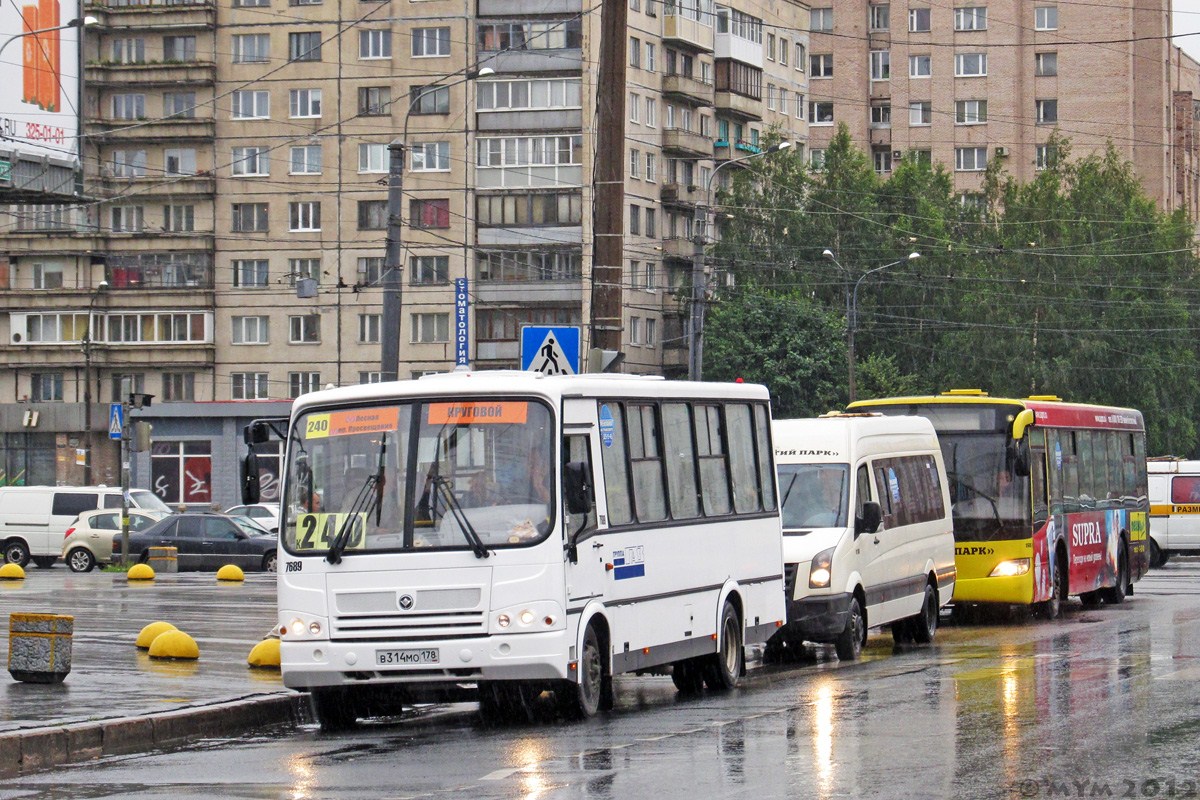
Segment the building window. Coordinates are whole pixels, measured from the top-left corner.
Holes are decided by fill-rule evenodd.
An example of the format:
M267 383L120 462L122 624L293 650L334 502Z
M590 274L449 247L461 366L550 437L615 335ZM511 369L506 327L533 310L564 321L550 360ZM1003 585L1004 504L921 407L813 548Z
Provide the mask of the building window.
M232 161L231 168L233 176L269 176L269 148L265 146L240 146L232 148Z
M1047 7L1035 7L1035 29L1041 31L1058 30L1058 10L1056 6L1049 6Z
M358 201L357 208L358 230L385 230L388 222L387 200L368 200L366 201Z
M450 165L449 142L426 142L413 145L411 149L411 170L416 171L449 171Z
M319 390L321 381L319 372L288 372L289 392L289 397L293 399L297 398L306 393L313 392Z
M810 10L810 30L813 32L831 32L833 29L833 7L828 8L814 8Z
M910 32L930 32L931 10L928 8L910 8L908 14L908 26Z
M870 56L870 76L872 80L890 80L890 51L884 50L882 51L871 51Z
M410 269L411 281L412 285L425 284L444 284L449 282L449 256L411 256L410 261Z
M169 149L164 151L164 169L165 175L170 177L195 175L197 171L196 162L196 150L189 148Z
M289 95L289 117L294 118L319 118L321 114L322 89L291 89Z
M195 400L194 386L195 382L195 373L189 372L176 373L168 372L162 375L162 399L166 402L191 402Z
M414 199L410 201L410 225L415 228L428 229L444 229L450 227L450 202L448 198L439 199Z
M929 149L918 149L910 151L909 155L916 164L928 167L932 166L932 151Z
M956 31L968 31L985 30L987 26L987 7L960 7L954 9L954 27Z
M987 165L987 147L964 147L955 149L955 170L960 171L983 171Z
M955 102L955 123L961 125L979 124L987 122L987 100L960 100Z
M164 231L171 232L190 232L195 230L195 206L190 204L174 205L164 205Z
M641 210L640 206L630 204L629 209L629 231L630 235L641 235Z
M812 148L809 152L811 169L818 172L824 169L826 152L825 149Z
M629 174L631 178L640 178L641 151L635 149L630 149L629 154Z
M813 78L825 78L833 76L833 54L814 54L811 58L810 76Z
M322 145L304 145L291 147L289 153L289 174L319 174L322 170Z
M358 314L359 328L358 339L359 343L379 343L381 340L381 314Z
M233 316L232 321L232 345L257 345L269 343L269 316Z
M651 72L656 72L656 44L647 41L645 51L645 70Z
M192 35L182 36L163 36L163 60L170 62L184 62L196 60L196 36Z
M1035 152L1035 169L1040 171L1054 167L1057 159L1057 154L1055 146L1048 144L1036 145Z
M360 371L358 383L361 385L373 384L382 382L382 371Z
M656 209L648 206L645 210L645 236L652 238L657 238L656 213Z
M1058 74L1057 69L1057 52L1035 53L1035 76L1055 76Z
M810 124L815 125L832 125L834 121L834 105L832 101L812 101L810 104Z
M891 126L891 104L879 104L872 105L870 113L870 123L873 128L886 128Z
M629 120L637 124L640 120L640 96L632 92L629 95Z
M582 217L582 196L577 192L540 192L536 193L476 196L476 225L482 227L555 226L580 225Z
M384 270L384 257L359 257L357 261L357 271L359 284L363 286L371 286L378 285Z
M804 72L808 63L806 47L803 43L797 42L795 45L795 57L794 61L796 71Z
M630 328L629 338L631 346L640 346L642 343L642 320L640 317L630 316Z
M268 203L234 203L231 207L232 232L264 232L268 230Z
M646 154L645 175L645 179L649 182L657 183L656 154L648 152Z
M264 259L233 260L233 287L238 288L261 288L267 286L269 261Z
M359 58L363 60L372 59L391 59L391 30L360 30L359 35Z
M647 127L654 128L657 124L657 104L655 99L647 97L646 100L645 118L644 123Z
M1057 99L1041 99L1036 101L1037 124L1052 124L1057 122L1058 115Z
M115 206L110 209L111 219L111 232L116 233L128 233L141 232L144 228L144 206Z
M411 315L412 343L445 343L449 341L449 314L443 313L415 313Z
M448 114L450 110L450 92L448 87L438 87L431 85L412 86L410 93L409 113L418 115L437 114Z
M231 376L231 400L242 400L267 399L269 395L268 390L268 373L262 372L233 372Z
M929 54L909 55L909 78L926 78L931 76L931 57Z
M359 143L359 161L358 170L359 174L372 173L385 173L389 172L390 155L386 144L370 143Z
M130 393L145 393L145 377L143 373L125 373L111 375L111 402L123 402L127 401Z
M309 279L319 284L321 275L321 259L308 257L310 258L289 258L287 277L291 286L295 286L298 280Z
M548 78L486 81L476 84L477 98L477 109L481 111L563 108L581 108L581 80L577 78Z
M195 118L196 96L195 92L164 92L163 97L163 108L165 117L178 118Z
M321 203L317 201L300 201L289 203L289 230L297 232L316 231L321 230Z
M910 115L909 125L914 126L922 126L931 125L932 117L932 106L931 101L915 101L909 103Z
M562 21L477 23L477 47L479 51L579 49L582 43L582 26L579 18Z
M145 119L145 94L118 94L112 96L112 116L115 119L128 120Z
M64 272L62 263L55 263L45 264L36 262L33 266L33 288L37 290L62 289Z
M635 37L630 37L628 48L629 66L633 68L640 69L641 65L641 59L640 40Z
M321 33L315 32L303 32L289 33L289 61L321 61Z
M264 63L269 61L269 34L234 34L232 38L232 63Z
M884 148L880 149L873 149L872 154L875 173L882 174L890 173L892 169L892 154L890 149Z
M232 119L269 119L269 91L234 91L231 96L232 114Z
M57 372L36 372L31 374L31 386L30 401L35 402L63 402L63 373Z
M382 86L378 87L359 87L358 92L358 115L363 116L380 116L390 114L391 99L390 94L390 87Z
M987 76L987 53L963 53L955 55L955 77L968 77Z
M890 5L886 4L879 4L868 6L868 19L870 31L885 31L889 30L890 16Z
M112 176L120 178L135 178L146 177L146 150L114 150L111 155L111 160L109 164L109 169Z
M417 28L412 30L412 43L411 56L416 57L450 56L450 27L436 27L434 28Z
M154 441L151 453L151 484L165 503L198 503L208 505L212 500L212 444L208 441Z
M320 314L307 314L303 315L289 316L289 343L318 343L320 339Z

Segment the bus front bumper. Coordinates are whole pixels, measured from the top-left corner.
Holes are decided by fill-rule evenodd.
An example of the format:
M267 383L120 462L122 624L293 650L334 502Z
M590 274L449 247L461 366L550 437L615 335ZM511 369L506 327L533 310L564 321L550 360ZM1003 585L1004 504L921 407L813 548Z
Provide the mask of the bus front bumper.
M781 635L789 639L819 642L832 642L845 630L852 596L849 592L831 595L805 598L797 600L789 600L787 606L787 622L781 630Z
M956 580L953 595L953 603L985 603L1030 604L1034 599L1032 576L1028 574L1009 577L964 578L960 572Z
M417 685L445 686L494 680L541 680L574 679L574 673L569 671L567 655L572 644L565 630L540 633L484 636L461 639L398 643L369 641L346 642L322 640L281 642L281 669L284 685L294 689L348 686L375 683L401 683ZM428 653L436 650L437 662L429 660Z

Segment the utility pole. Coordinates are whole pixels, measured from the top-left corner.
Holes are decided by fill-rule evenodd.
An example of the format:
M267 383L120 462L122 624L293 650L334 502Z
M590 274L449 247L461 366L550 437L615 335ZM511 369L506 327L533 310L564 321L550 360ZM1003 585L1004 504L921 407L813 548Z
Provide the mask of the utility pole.
M402 284L400 267L402 227L402 188L406 144L397 138L388 145L389 163L387 210L388 216L383 277L382 275L383 303L381 319L381 381L393 381L397 379L399 354L402 296Z
M620 350L623 324L622 285L623 277L624 162L625 144L625 105L628 23L628 0L602 0L600 58L597 86L596 153L593 181L594 209L591 316L591 347L606 350Z

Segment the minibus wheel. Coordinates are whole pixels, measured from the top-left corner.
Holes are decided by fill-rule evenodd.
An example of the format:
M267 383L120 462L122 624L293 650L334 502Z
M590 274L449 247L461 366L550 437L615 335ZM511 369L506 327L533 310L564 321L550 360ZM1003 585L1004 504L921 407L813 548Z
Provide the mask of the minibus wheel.
M1149 543L1150 566L1157 569L1165 566L1168 560L1168 556L1151 537Z
M932 584L926 583L922 605L920 613L907 620L913 640L919 644L928 644L932 642L938 625L938 600L936 590Z
M12 539L5 543L3 563L14 563L23 568L27 565L30 559L30 552L28 547L25 542L19 539Z
M866 637L866 624L858 597L852 597L849 606L846 627L835 641L835 649L839 659L843 661L851 661L859 659Z

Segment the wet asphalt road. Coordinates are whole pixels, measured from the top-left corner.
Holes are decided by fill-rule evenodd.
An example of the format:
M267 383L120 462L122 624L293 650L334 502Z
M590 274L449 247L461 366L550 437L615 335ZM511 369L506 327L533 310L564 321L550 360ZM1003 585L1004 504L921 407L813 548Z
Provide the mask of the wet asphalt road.
M1172 562L1137 584L1137 594L1123 605L1085 610L1074 600L1062 620L1008 625L942 626L933 646L892 653L891 636L874 632L862 662L844 665L823 649L812 662L754 669L741 690L682 700L667 677L618 678L618 708L594 721L484 728L463 712L438 719L365 725L350 734L321 734L313 727L267 737L214 741L182 751L113 759L32 776L0 786L0 798L337 798L831 798L1196 797L1200 790L1200 561Z

